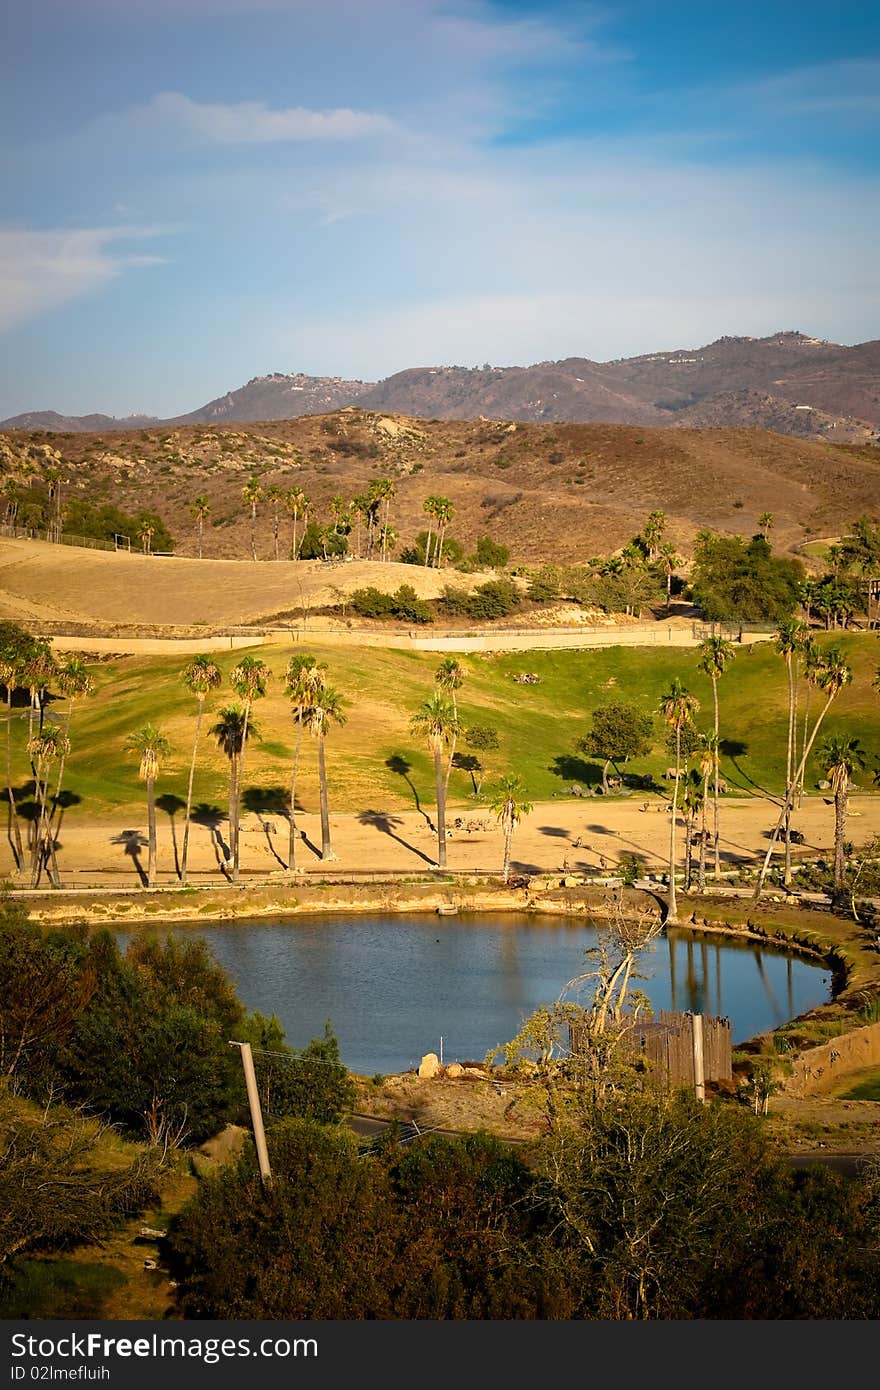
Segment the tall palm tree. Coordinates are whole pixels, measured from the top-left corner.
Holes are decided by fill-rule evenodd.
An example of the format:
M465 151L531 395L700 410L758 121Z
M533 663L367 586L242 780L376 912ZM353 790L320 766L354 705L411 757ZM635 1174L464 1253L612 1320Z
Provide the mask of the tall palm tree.
M700 707L699 700L688 693L679 680L674 678L668 691L661 697L659 712L674 736L675 750L675 779L670 821L669 866L669 882L667 904L667 922L673 925L677 924L676 867L676 830L679 792L682 766L682 733Z
M765 540L769 540L769 536L775 524L775 518L773 513L765 510L758 518L759 533Z
M240 765L245 739L259 737L253 721L247 724L244 711L238 704L222 707L218 712L217 720L210 730L218 745L229 761L229 858L232 862L234 881L238 880L238 830L240 783Z
M666 609L669 610L671 606L672 588L672 579L676 565L680 562L675 545L671 542L664 542L659 549L659 555L663 562L666 588Z
M58 773L53 800L53 815L49 815L51 823L55 811L61 812L61 794L67 754L70 747L70 735L73 710L75 701L92 693L94 686L93 679L84 660L76 656L70 656L58 669L56 680L60 693L68 698L60 752ZM54 851L55 831L49 826L49 853L56 886L61 886Z
M454 515L454 507L449 499L438 496L435 500L435 515L438 525L438 533L434 565L437 569L442 567L443 546L447 527Z
M396 486L391 478L382 478L374 481L371 485L370 491L378 502L382 503L384 512L382 526L381 559L384 563L387 558L389 525L390 519L390 505L396 494Z
M42 639L32 639L24 658L20 673L21 683L29 690L30 700L28 735L28 742L34 737L34 718L39 713L38 728L42 730L45 707L45 693L57 670L55 661L49 643Z
M257 506L263 498L263 490L258 475L253 474L243 488L241 494L244 501L250 508L251 516L251 547L253 561L257 560L255 532Z
M0 682L5 687L7 712L6 729L6 778L8 805L8 830L16 872L20 872L24 866L24 853L13 788L12 765L12 710L15 691L26 686L26 671L28 657L35 640L28 634L14 626L4 626L0 635Z
M786 795L760 870L754 894L754 900L759 901L770 863L771 856L786 816L790 811L795 789L803 776L807 761L820 728L832 704L840 692L852 679L852 669L846 662L843 652L837 648L828 648L820 656L816 665L808 673L808 680L825 694L825 703L819 713L803 749L800 761L794 775L791 787Z
M197 536L198 558L202 559L203 527L204 519L208 515L210 508L208 500L205 495L200 495L190 504L190 510L197 522Z
M703 893L706 887L707 808L709 800L709 781L717 763L717 741L714 734L704 735L703 744L698 756L697 768L702 780L702 794L700 806L701 825L698 870L698 892Z
M457 692L464 682L466 672L457 658L450 656L442 661L435 674L435 681L439 688L448 695L451 701L455 718L455 728L451 735L445 778L445 794L448 798L448 790L459 728L457 700Z
M47 847L49 835L47 813L48 787L53 765L66 749L66 741L56 728L46 725L29 741L28 749L34 770L37 813L31 850L31 886L36 887L48 855Z
M843 892L846 866L845 843L849 788L855 772L865 767L866 754L857 738L849 738L836 734L826 739L819 749L819 758L830 780L834 799L835 821L834 850L834 896L839 899Z
M188 783L179 877L181 887L187 887L188 848L194 778L206 697L221 684L221 671L208 655L198 655L186 666L181 674L182 681L187 690L197 698L197 717Z
M656 510L649 513L642 533L642 537L648 552L647 557L649 563L653 563L657 556L659 545L666 527L666 514L660 510Z
M445 808L446 795L442 761L443 749L460 730L454 706L447 696L439 689L433 692L410 721L411 731L426 738L434 760L437 807L438 864L439 868L445 868L447 860L446 851Z
M297 539L297 524L299 516L303 516L304 522L310 505L310 499L301 487L295 486L287 490L285 497L286 508L292 519L292 529L290 557L293 561L299 558L299 545Z
M436 517L436 512L437 504L439 499L432 495L424 499L423 504L423 510L428 517L428 526L425 550L424 566L428 567L431 562L432 540L432 525Z
M315 702L324 685L326 669L326 664L318 662L314 654L302 653L290 659L285 676L285 693L292 702L292 710L296 723L296 740L291 776L289 807L289 831L287 869L291 873L296 869L295 853L296 831L295 817L296 793L304 717L306 712Z
M715 764L713 774L713 817L714 879L720 878L720 845L719 822L720 782L720 747L718 683L727 667L735 658L736 652L732 643L717 634L703 641L698 649L698 667L711 679L713 696L713 731Z
M322 839L322 861L332 861L338 857L332 850L331 840L325 754L325 741L327 733L333 725L342 726L348 721L344 709L346 702L337 690L322 684L314 693L312 703L304 710L303 720L311 735L316 738L317 743Z
M796 741L796 703L799 660L804 648L805 626L794 619L790 619L781 624L777 633L776 650L783 656L786 666L788 686L788 724L785 789L787 799L792 785L792 776L795 763ZM791 803L790 799L784 825L785 863L785 883L789 884L791 876Z
M156 880L156 858L157 850L155 796L155 783L161 769L160 762L172 749L166 737L152 723L148 723L127 739L125 747L140 757L139 777L146 783L148 816L148 887L154 887Z
M266 497L273 509L273 543L274 559L279 561L279 508L285 499L285 492L278 486L274 485L269 487L266 493Z
M532 804L523 798L524 787L519 777L515 775L506 775L501 780L498 787L492 794L491 809L500 821L504 834L504 851L502 873L505 884L509 881L512 838L514 829L521 819L532 812Z
M248 735L248 727L253 705L259 699L265 697L271 673L265 663L256 657L244 656L230 673L230 683L236 695L242 700L244 709L244 728L238 768L239 778L239 792L243 784L243 775L245 751ZM238 882L239 856L238 850L239 820L237 815L233 853L233 881Z

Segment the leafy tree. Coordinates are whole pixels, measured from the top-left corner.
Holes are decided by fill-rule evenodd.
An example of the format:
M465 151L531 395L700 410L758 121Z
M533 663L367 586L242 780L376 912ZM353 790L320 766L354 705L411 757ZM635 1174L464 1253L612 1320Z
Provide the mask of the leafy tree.
M328 1125L337 1124L355 1105L357 1092L347 1069L339 1058L338 1042L328 1021L322 1038L313 1040L302 1050L289 1047L284 1040L284 1031L276 1016L266 1017L256 1012L249 1017L246 1032L254 1050L255 1068L264 1116L267 1122L294 1116Z
M480 536L477 541L475 554L475 558L478 565L485 568L493 568L500 569L507 565L510 553L508 547L494 540L488 536Z
M480 756L474 760L476 765L472 770L472 780L475 795L480 795L486 770L484 754L490 752L496 751L500 745L498 732L494 726L476 725L464 729L464 742L467 747L472 749ZM473 772L479 772L478 778L473 776Z
M694 557L693 598L708 620L756 623L767 622L777 625L792 615L800 600L800 587L804 579L804 568L798 559L774 557L766 540L758 535L746 544L741 537L708 536L696 544Z
M588 755L602 759L602 787L605 794L609 793L608 770L612 763L619 772L620 764L634 758L643 756L649 751L652 729L652 719L632 706L618 703L596 708L593 714L590 731L578 744L578 749Z

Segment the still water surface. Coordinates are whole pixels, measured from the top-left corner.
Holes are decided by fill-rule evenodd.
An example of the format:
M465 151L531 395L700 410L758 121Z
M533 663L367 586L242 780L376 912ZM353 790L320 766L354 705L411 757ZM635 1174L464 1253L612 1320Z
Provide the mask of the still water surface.
M596 943L593 925L513 913L487 917L377 916L299 918L296 922L243 924L174 929L170 934L183 938L202 937L234 980L246 1006L279 1016L291 1045L303 1046L331 1021L344 1061L353 1071L368 1075L404 1070L443 1044L444 1061L482 1059L489 1048L510 1038L536 1006L554 1001L569 980L585 968L584 951ZM730 1017L734 1044L784 1022L830 998L829 968L751 943L675 930L655 943L643 958L647 979L635 983L649 995L655 1010L673 1007Z

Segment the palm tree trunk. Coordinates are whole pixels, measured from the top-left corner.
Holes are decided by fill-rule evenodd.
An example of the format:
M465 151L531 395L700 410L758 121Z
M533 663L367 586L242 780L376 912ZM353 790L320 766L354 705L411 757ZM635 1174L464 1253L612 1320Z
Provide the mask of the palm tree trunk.
M47 834L46 817L46 809L49 773L48 764L44 767L41 759L37 764L37 780L36 794L38 802L38 814L32 851L31 872L31 886L37 888L42 871Z
M277 505L274 510L273 525L274 558L277 562L280 558L279 553L279 521Z
M257 558L255 536L256 503L252 503L251 526L251 539L252 557L255 562Z
M512 841L513 825L512 820L508 820L504 827L505 839L504 844L503 877L504 882L506 885L509 879Z
M447 863L446 848L445 815L445 791L442 764L442 753L439 743L434 750L435 775L437 804L438 865L438 866L445 869Z
M669 880L667 900L667 924L673 925L677 924L677 902L675 877L676 861L676 851L675 840L681 765L681 735L680 728L676 727L676 761L674 790L670 821L669 870Z
M611 759L605 759L602 770L602 787L604 796L609 794L609 789L607 777L609 765L610 765Z
M713 825L714 867L713 876L715 880L719 880L721 873L719 820L720 782L719 775L720 767L718 679L715 675L712 680L713 692L715 749L714 747Z
M753 899L758 902L764 885L772 853L784 821L785 815L794 794L794 789L802 777L808 759L820 727L837 693L833 689L816 721L811 734L802 754L799 766L794 776L792 787L787 796L771 838L759 875Z
M156 866L157 844L156 826L155 787L154 779L150 778L147 782L148 822L148 887L154 887L156 879Z
M787 652L786 657L789 697L789 708L786 777L785 787L787 808L783 827L785 856L784 861L784 884L789 885L791 881L791 792L793 757L793 748L795 735L794 714L794 677L791 652Z
M803 723L802 746L806 744L808 724L812 691L812 686L808 685L806 691ZM798 808L802 805L804 789L803 782L803 771L800 778L796 778L796 791Z
M229 805L229 847L233 868L233 881L237 881L238 875L238 754L233 754L230 760Z
M198 558L202 560L203 525L203 518L199 515L198 522Z
M181 861L179 878L181 887L187 887L188 846L191 815L193 786L204 706L204 696L199 694L197 720L189 775L181 855Z
M429 526L427 534L425 553L424 567L429 567L431 549L432 531Z
M703 785L703 795L701 807L701 818L700 843L698 869L698 891L702 894L706 889L706 849L707 827L707 806L709 798L709 768L705 767Z
M331 847L328 796L325 757L325 739L322 731L318 736L318 762L320 793L320 805L322 840L322 861L331 861L337 858Z
M843 770L838 776L834 797L835 822L834 863L834 887L836 897L841 894L844 887L846 860L844 848L848 805L848 776Z
M241 792L243 785L243 772L250 711L250 701L245 699L241 749L237 756L236 793L236 810L233 852L233 881L238 883L239 873L240 800Z
M297 732L293 765L291 777L289 807L289 832L287 866L288 872L294 872L296 867L295 849L296 839L295 807L298 770L302 738L302 710L300 709L297 715Z
M15 863L16 873L20 872L24 864L24 855L13 789L12 780L11 728L12 718L12 688L7 687L7 736L6 747L9 838L12 846Z

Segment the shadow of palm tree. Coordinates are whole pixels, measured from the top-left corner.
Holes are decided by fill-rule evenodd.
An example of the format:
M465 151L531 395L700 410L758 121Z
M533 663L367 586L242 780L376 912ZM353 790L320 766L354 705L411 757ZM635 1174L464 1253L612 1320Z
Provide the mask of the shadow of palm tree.
M148 876L143 866L141 858L141 851L148 846L148 839L138 830L124 830L118 836L111 840L111 844L124 846L124 853L131 859L143 887L148 886Z
M479 758L472 754L454 753L452 760L452 766L456 769L470 773L474 795L478 794L478 786L476 774L484 770Z
M276 785L268 787L250 787L245 790L242 800L243 809L256 815L266 838L268 849L271 854L283 868L287 869L287 861L277 852L272 838L275 832L274 823L266 818L267 815L282 815L289 822L289 792L283 787Z
M401 818L382 812L370 810L358 814L358 819L361 824L373 827L381 833L385 834L409 850L423 861L433 866L436 861L408 842L395 832L395 828L403 824Z
M739 779L732 777L728 770L726 780L733 782L743 790L754 789L762 795L778 801L778 799L761 784L756 782L751 776L741 765L739 760L748 753L748 745L740 740L728 739L721 739L719 743L719 752L735 769Z
M386 760L386 766L391 771L405 780L412 793L416 809L424 818L430 829L434 831L435 827L428 813L422 808L417 790L410 777L411 765L402 755L394 754Z
M210 830L218 866L228 877L227 866L232 857L232 852L230 847L223 838L219 830L220 824L226 819L226 815L218 806L207 803L199 803L193 809L191 815L192 821L196 824L204 826Z

